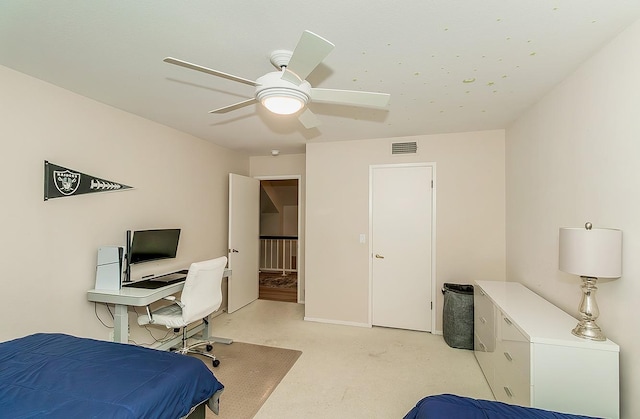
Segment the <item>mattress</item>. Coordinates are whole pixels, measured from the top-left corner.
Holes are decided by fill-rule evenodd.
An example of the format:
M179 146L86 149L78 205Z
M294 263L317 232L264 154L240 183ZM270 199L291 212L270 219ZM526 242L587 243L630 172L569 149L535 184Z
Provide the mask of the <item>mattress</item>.
M533 408L517 406L495 401L480 400L449 394L429 396L419 401L415 407L407 413L404 419L449 419L453 418L460 419L585 419L589 417L561 413Z
M59 334L40 333L9 341L0 343L0 416L15 418L180 418L186 416L199 404L206 403L216 408L218 399L224 387L201 360L184 355L120 343L108 342Z

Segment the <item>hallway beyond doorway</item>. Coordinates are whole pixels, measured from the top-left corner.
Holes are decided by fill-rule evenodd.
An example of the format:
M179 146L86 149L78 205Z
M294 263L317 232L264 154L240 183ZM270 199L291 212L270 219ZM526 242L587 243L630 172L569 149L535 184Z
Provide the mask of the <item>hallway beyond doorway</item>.
M261 272L259 274L259 299L286 302L297 302L297 272L288 272L284 275L280 272Z

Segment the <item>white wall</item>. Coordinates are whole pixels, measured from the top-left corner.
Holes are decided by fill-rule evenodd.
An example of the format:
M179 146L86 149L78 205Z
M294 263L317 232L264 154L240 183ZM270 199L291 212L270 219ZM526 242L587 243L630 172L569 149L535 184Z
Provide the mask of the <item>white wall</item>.
M260 213L260 235L281 235L281 218L279 213Z
M161 273L188 266L193 261L227 254L228 196L228 172L249 174L249 158L141 118L115 109L0 66L0 97L2 156L0 171L4 184L0 209L3 301L0 305L0 316L5 320L0 331L0 341L36 332L60 332L102 339L109 337L109 329L101 325L94 312L94 304L87 301L85 292L94 287L97 248L101 245L124 245L126 229L180 227L182 231L177 259L140 265L133 270L134 277L149 273ZM133 186L133 190L82 195L43 201L43 164L45 160L91 175ZM96 310L108 326L114 323L103 305Z
M280 155L276 157L270 156L255 156L250 158L250 169L252 177L267 178L295 178L299 176L300 199L298 203L300 213L298 239L299 246L298 261L298 290L299 302L305 302L305 285L306 281L305 272L305 261L306 241L305 237L306 173L305 154L294 154L292 155Z
M307 289L305 317L324 321L351 324L368 324L370 298L369 287L369 263L368 242L360 245L358 236L369 232L369 166L375 164L418 162L436 162L436 190L436 270L437 293L434 308L437 314L436 331L442 331L442 295L440 290L444 282L471 283L478 279L505 280L505 231L504 130L489 131L356 141L311 143L307 145L306 244L306 283ZM391 155L391 142L417 141L418 155Z
M640 22L637 22L583 65L577 71L507 129L506 140L507 217L507 280L521 282L577 318L581 292L579 278L558 271L558 228L563 227L582 227L587 220L596 227L620 228L623 232L623 277L614 281L599 281L598 302L601 313L598 322L607 336L621 347L620 361L622 418L640 418L640 331L637 320L640 289L640 165L640 69Z
M283 207L282 222L283 225L282 232L283 235L297 235L298 229L298 217L299 207L296 205L287 205Z

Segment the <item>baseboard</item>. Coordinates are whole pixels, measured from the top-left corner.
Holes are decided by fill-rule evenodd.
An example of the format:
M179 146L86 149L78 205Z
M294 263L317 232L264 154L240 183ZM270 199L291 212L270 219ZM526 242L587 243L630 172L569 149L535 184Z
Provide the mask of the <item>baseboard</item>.
M219 309L210 315L211 318L214 318L225 313L227 313L227 307L224 307Z
M307 321L323 323L340 325L351 326L371 328L372 326L373 325L367 323L351 322L335 320L330 319L314 318L305 316L303 320Z
M316 318L304 316L304 321L316 322L320 323L333 324L369 328L374 327L370 324L366 323L353 322L343 321L330 319ZM443 330L434 330L429 333L436 335L443 335Z

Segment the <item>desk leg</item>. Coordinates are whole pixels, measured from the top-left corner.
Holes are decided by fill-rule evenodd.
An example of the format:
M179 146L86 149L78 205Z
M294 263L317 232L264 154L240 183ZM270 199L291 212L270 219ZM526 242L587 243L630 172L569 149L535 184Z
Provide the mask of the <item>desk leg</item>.
M129 328L128 309L127 305L115 304L114 323L114 342L128 343L128 336Z
M212 330L211 322L212 316L209 316L209 322L207 323L202 331L202 336L203 340L209 340L216 343L227 344L227 345L233 343L233 340L228 338L219 337L213 336L211 334L211 328Z

